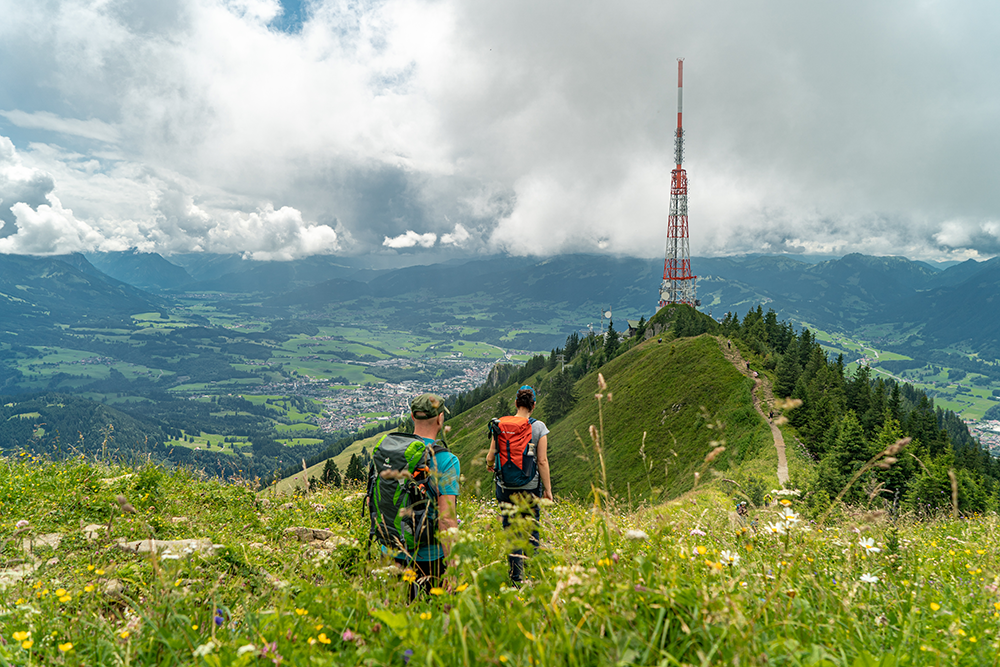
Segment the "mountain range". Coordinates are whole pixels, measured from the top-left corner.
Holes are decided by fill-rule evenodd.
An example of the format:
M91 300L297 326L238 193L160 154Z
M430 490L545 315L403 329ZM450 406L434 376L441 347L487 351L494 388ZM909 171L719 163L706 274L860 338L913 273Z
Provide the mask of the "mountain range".
M179 292L214 292L257 295L258 302L278 316L351 305L361 299L392 299L404 310L407 303L427 304L437 298L463 298L488 312L493 306L524 311L558 309L597 314L607 308L630 319L654 313L661 273L660 260L596 255L566 255L547 258L500 256L378 270L361 258L318 256L287 262L253 262L234 255L162 255L125 252L45 258L5 256L0 259L1 314L10 316L49 313L57 318L116 317L127 311L154 310ZM901 257L879 257L853 254L812 264L787 255L693 258L702 310L719 319L727 312L742 313L761 304L794 323L837 332L886 326L892 343L915 342L933 349L963 349L991 361L1000 357L1000 320L991 308L1000 286L1000 257L982 262L971 260L942 269ZM579 323L553 337L556 343Z

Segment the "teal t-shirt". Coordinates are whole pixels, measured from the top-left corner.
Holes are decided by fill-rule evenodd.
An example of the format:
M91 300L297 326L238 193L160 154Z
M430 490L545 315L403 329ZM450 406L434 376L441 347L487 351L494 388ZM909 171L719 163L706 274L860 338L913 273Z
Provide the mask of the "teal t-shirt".
M457 496L459 492L460 466L459 459L449 451L442 451L435 455L431 473L437 480L438 495L450 495ZM441 558L445 555L442 548L438 543L418 548L412 559L419 561L433 561ZM401 552L396 555L396 559L409 560L407 554ZM435 445L435 439L422 438L429 447Z

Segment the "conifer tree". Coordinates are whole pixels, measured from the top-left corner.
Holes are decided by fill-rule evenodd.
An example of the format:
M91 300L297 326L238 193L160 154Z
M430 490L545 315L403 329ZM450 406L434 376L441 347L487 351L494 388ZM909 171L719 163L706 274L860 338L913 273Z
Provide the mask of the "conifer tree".
M572 408L575 401L573 394L573 380L568 372L557 372L551 380L547 388L547 392L542 401L542 406L547 419L554 422L566 415Z
M606 332L604 350L606 360L610 361L615 355L617 351L619 342L618 335L613 326L613 320L609 319L608 328Z
M567 338L565 345L565 357L567 362L571 361L576 354L580 347L580 335L576 332L572 332Z
M496 418L515 415L515 411L512 407L510 402L507 398L500 396L497 403L493 417Z
M916 463L907 446L895 457L897 461L885 470L876 470L877 478L882 482L889 493L881 496L895 502L903 497L907 491L908 483L914 476ZM888 409L883 412L884 420L873 441L873 453L885 450L903 437L901 425L888 414Z
M869 446L865 440L862 427L853 412L849 411L837 426L837 436L831 450L827 452L821 461L819 471L820 485L829 493L830 497L836 497L853 476L868 460ZM860 500L862 480L858 480L844 497L847 502Z
M341 474L337 465L332 457L328 458L324 466L322 477L322 481L328 485L334 487L340 487L342 484Z
M647 322L644 316L641 316L637 326L635 336L638 341L643 341L647 327Z
M791 348L779 357L776 372L776 379L775 392L779 397L784 398L790 396L793 392L801 370L798 364L797 354L797 350Z
M352 454L345 476L345 481L363 482L365 478L365 473L363 469L361 459L356 454Z

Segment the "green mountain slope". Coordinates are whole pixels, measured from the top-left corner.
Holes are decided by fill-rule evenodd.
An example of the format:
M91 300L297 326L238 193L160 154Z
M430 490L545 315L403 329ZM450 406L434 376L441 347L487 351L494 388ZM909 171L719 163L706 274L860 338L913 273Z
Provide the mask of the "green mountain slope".
M145 290L175 289L194 281L185 269L170 262L157 253L143 253L136 250L125 251L87 254L87 258L91 264L105 274L115 279Z
M101 274L80 255L57 257L36 257L0 254L0 337L20 343L39 344L59 334L59 325L108 323L125 326L131 314L159 310L164 303L161 299Z
M600 406L603 413L603 454L609 491L618 498L659 499L675 497L694 486L694 472L702 469L705 456L713 449L712 441L726 440L727 450L713 462L713 469L724 470L733 463L755 457L772 444L768 427L754 411L751 396L752 382L737 371L721 352L719 339L705 334L696 338L666 339L661 344L653 337L600 368L608 387ZM554 492L567 496L586 497L594 484L601 484L599 456L588 430L592 424L600 428L601 418L595 394L599 393L597 371L586 374L575 385L576 406L566 417L549 425L549 454ZM461 459L466 478L479 485L481 494L492 493L491 479L482 462L487 447L486 424L495 412L498 401L495 397L451 419L450 447ZM545 412L545 387L554 371L540 372L530 381L540 388L538 413ZM516 386L501 394L512 405ZM723 425L722 431L712 427L718 422Z

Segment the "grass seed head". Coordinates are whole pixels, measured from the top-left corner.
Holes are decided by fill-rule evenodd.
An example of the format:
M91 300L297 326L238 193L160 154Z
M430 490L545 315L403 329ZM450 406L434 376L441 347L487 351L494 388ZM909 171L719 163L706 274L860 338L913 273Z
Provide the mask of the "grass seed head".
M888 457L893 457L897 454L907 445L911 442L911 437L907 437L898 440L887 448L883 453ZM895 459L891 462L895 463Z
M124 495L120 494L116 496L116 500L119 505L122 512L125 513L135 513L136 511L133 505L127 501Z
M705 463L711 463L715 458L726 450L725 446L720 445L716 447L710 452L706 455L705 459Z

